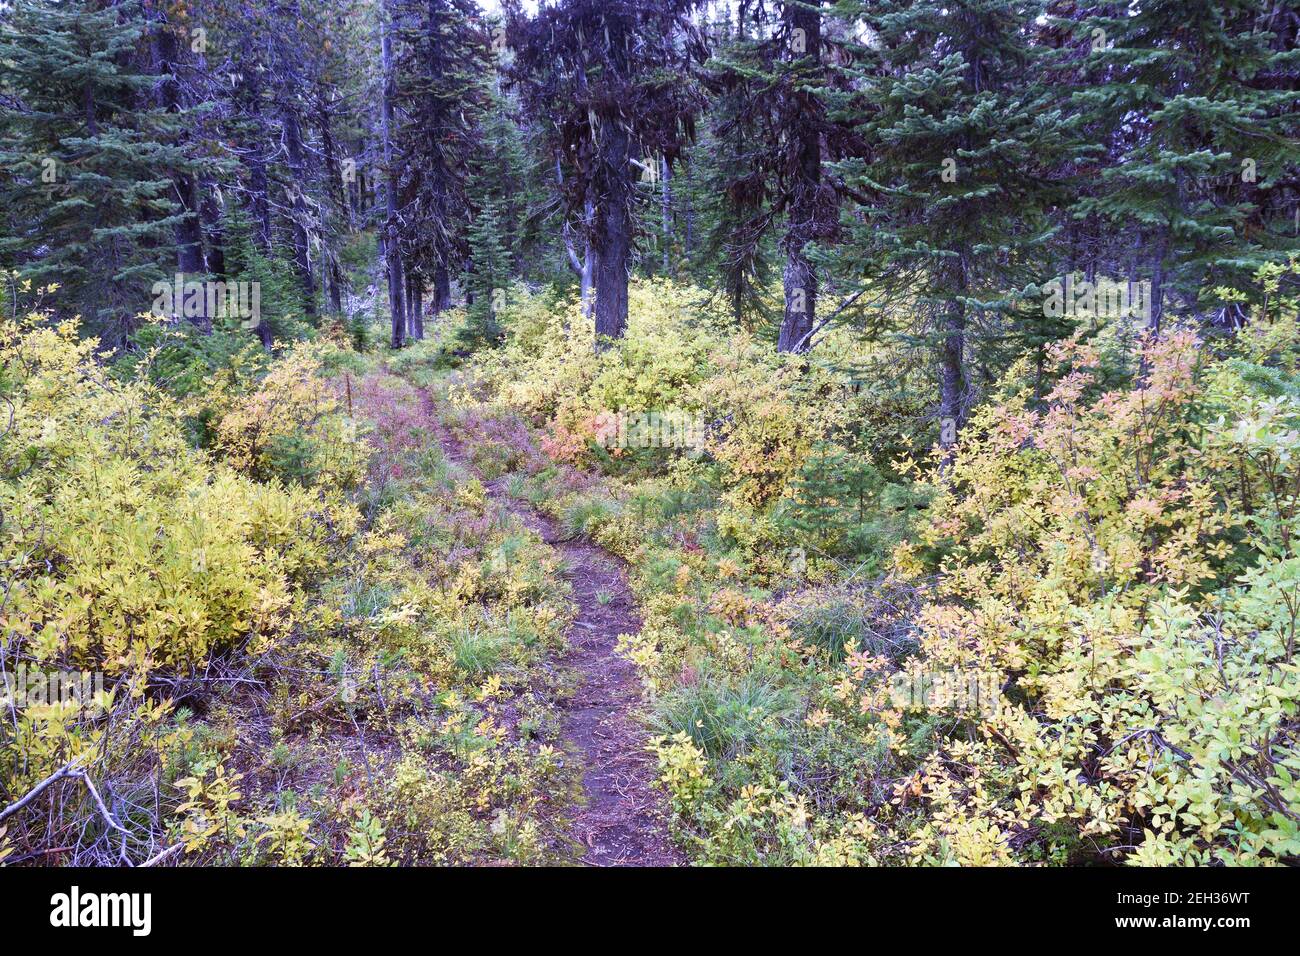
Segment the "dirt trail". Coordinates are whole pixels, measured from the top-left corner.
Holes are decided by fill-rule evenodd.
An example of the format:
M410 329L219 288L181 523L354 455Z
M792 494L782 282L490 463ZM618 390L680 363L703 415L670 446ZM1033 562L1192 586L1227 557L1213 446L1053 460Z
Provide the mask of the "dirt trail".
M669 839L660 794L653 788L654 758L645 749L646 734L632 714L641 697L635 665L615 653L618 634L639 632L641 624L620 560L586 541L565 539L550 518L511 498L504 489L505 478L485 483L490 496L565 557L565 577L572 586L579 613L567 635L570 650L559 663L576 671L580 681L573 699L567 702L563 733L566 747L582 761L584 798L573 816L568 838L582 849L581 863L598 866L681 866L685 860ZM448 458L472 474L477 474L461 442L443 426L437 436Z

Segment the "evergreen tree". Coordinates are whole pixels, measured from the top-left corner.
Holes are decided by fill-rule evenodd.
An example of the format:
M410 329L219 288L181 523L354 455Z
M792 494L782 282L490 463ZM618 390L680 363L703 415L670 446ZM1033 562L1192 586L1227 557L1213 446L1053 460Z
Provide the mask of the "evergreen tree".
M941 442L950 444L969 410L975 385L968 370L968 351L996 343L1014 328L1017 314L1042 315L1035 283L1044 279L1041 250L1058 228L1051 206L1058 194L1050 179L1076 144L1073 121L1061 110L1060 93L1040 82L1042 49L1032 44L1032 28L1044 5L1033 0L880 0L859 8L867 28L855 50L857 62L846 69L859 93L852 100L861 117L857 130L869 150L836 168L862 204L845 223L854 240L843 250L842 265L887 294L908 297L930 321L922 337L939 351Z
M793 0L789 2L741 4L736 34L710 66L711 85L719 96L717 135L723 146L728 172L721 195L725 201L718 220L725 253L725 282L735 311L754 298L752 288L766 264L761 250L770 230L779 226L784 299L777 345L779 351L805 351L811 343L822 280L812 254L814 246L837 239L838 183L825 175L825 162L846 154L851 140L848 123L835 123L827 108L831 92L843 77L828 66L844 45L820 0Z
M0 200L7 225L0 240L0 262L39 285L58 283L59 292L49 300L65 315L79 314L110 343L122 344L136 317L151 308L153 282L172 278L176 231L186 214L175 198L169 171L198 169L194 156L176 144L188 116L151 105L150 91L159 80L141 67L148 25L137 0L109 4L93 0L17 0L9 17L0 24L0 61L5 64L5 97L0 100Z
M472 346L496 344L502 334L500 312L507 303L508 288L512 271L512 266L497 204L494 199L487 198L477 213L468 233L469 257L472 267L464 279L467 296L469 319L463 341Z
M704 55L700 36L686 15L692 4L683 0L630 0L611 5L600 0L564 0L526 21L516 8L511 16L508 38L516 57L509 74L521 90L525 107L543 114L559 138L555 145L567 174L565 196L569 210L582 218L594 259L595 321L598 336L621 337L627 322L628 296L627 287L635 225L635 162L662 155L673 164L693 135L699 95L683 74ZM584 215L589 202L593 214Z
M467 251L465 229L470 220L470 207L466 189L472 156L482 151L478 127L486 102L483 77L490 67L488 39L477 5L469 0L397 0L392 4L397 44L395 59L395 105L400 120L393 134L401 168L401 213L400 238L404 267L415 279L411 289L418 299L418 287L428 280L433 283L433 309L439 311L450 307L450 277L462 266Z
M1298 244L1285 204L1273 201L1271 193L1296 180L1300 159L1295 88L1259 81L1295 69L1300 52L1276 48L1274 30L1283 27L1276 16L1262 16L1259 4L1246 0L1145 0L1137 4L1095 4L1086 18L1070 23L1084 46L1092 80L1073 94L1084 116L1110 147L1095 189L1073 208L1075 217L1095 216L1126 237L1129 270L1151 280L1155 328L1170 295L1194 309L1210 302L1202 295L1218 285L1243 286L1263 262L1283 257Z

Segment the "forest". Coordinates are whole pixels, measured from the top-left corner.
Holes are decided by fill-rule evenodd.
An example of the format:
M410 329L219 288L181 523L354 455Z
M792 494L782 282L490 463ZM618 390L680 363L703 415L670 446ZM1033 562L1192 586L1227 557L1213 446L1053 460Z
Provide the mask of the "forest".
M278 866L1174 867L1287 866L1300 860L1300 2L1281 0L8 0L0 4L0 868Z

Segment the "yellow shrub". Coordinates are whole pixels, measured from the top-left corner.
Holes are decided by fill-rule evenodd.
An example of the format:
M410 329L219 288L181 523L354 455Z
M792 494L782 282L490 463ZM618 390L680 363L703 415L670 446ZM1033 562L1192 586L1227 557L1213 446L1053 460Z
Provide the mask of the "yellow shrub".
M333 348L300 343L274 364L256 391L238 397L217 426L218 449L230 466L259 479L279 477L330 490L356 487L363 475L363 458L352 421L339 414L340 404L334 389L322 378L320 350Z
M1300 852L1300 762L1293 745L1300 708L1300 663L1294 658L1296 608L1300 607L1297 500L1300 405L1294 398L1251 399L1269 371L1233 359L1209 360L1192 333L1175 331L1142 346L1143 378L1135 387L1097 389L1098 351L1070 342L1055 350L1064 375L1040 412L1021 395L981 411L970 424L943 482L922 541L946 552L938 590L919 618L923 658L932 671L996 668L1007 682L1012 699L984 724L986 739L977 745L952 744L930 759L914 793L931 808L915 853L937 862L1005 863L1007 847L1029 827L1068 825L1081 839L1139 847L1134 863L1183 863L1281 859ZM900 567L918 568L911 548L900 552Z
M290 622L291 579L325 566L327 527L348 530L357 520L351 508L324 505L316 493L260 484L214 463L184 442L178 410L161 394L145 384L120 385L107 377L94 359L95 341L77 342L72 324L50 329L35 316L0 326L0 367L6 396L13 404L13 425L0 442L0 503L8 528L0 548L12 586L1 624L22 639L21 652L39 661L102 669L111 674L201 663L212 652L251 640L262 644L283 633Z

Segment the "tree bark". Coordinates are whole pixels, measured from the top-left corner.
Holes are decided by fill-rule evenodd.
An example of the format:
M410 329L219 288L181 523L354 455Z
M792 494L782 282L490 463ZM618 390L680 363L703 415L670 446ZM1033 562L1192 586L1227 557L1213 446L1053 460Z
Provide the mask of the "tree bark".
M596 256L594 242L589 236L594 225L595 209L593 202L589 197L584 206L584 214L587 226L586 232L589 238L586 240L580 273L580 298L582 313L587 319L593 317Z
M342 274L336 257L331 254L326 265L325 272L327 296L331 313L336 316L342 314Z
M1153 258L1153 262L1151 286L1151 315L1150 330L1156 337L1160 335L1162 325L1163 309L1165 269L1165 261L1168 251L1170 236L1170 228L1167 224L1162 229Z
M784 301L783 319L778 337L778 352L807 351L815 318L814 312L817 290L817 278L815 269L799 249L790 248L788 252L783 273Z
M684 255L689 263L693 253L693 243L694 211L692 199L693 190L691 176L691 164L688 160L685 164L685 180L686 186L684 194L685 208Z
M422 318L423 298L422 279L413 274L408 276L408 293L407 297L408 313L408 333L411 338L421 341L424 337Z
M260 153L252 156L249 161L249 190L252 198L251 202L256 225L255 237L262 253L270 254L272 234L267 172L264 158Z
M398 178L394 164L392 147L393 103L395 92L389 4L385 2L380 21L382 66L384 77L384 88L381 115L381 131L384 159L387 173L386 190L386 220L384 228L386 261L391 320L391 345L395 350L404 347L406 318L402 269L398 239L396 190Z
M449 271L444 264L440 264L435 268L434 279L434 296L432 305L435 313L439 313L452 307L451 297L450 276Z
M662 232L663 250L662 259L663 269L666 274L670 271L670 254L672 235L672 223L671 214L672 196L670 182L671 168L665 155L660 158L662 184L661 203Z
M600 134L603 169L601 202L597 204L593 234L595 258L593 267L595 300L595 329L597 336L621 337L626 330L628 314L628 266L631 224L630 206L633 188L631 166L631 143L627 132L611 117L602 123Z
M201 187L200 212L202 223L207 239L207 271L218 277L226 277L226 266L224 256L224 227L222 206L218 200L214 183L205 178Z
M813 124L804 118L796 101L793 112L793 128L790 132L794 178L791 184L787 231L784 242L786 261L783 273L784 295L784 313L778 340L778 351L805 351L809 345L808 333L815 323L816 313L817 279L815 269L805 254L805 248L818 232L818 195L821 179L821 156L820 133ZM815 0L814 9L792 4L784 6L790 30L803 30L804 50L797 58L820 64L820 0ZM790 96L800 95L792 90Z
M950 297L944 306L940 355L940 445L945 449L951 448L955 442L957 433L965 419L964 401L966 388L964 364L964 335L966 324L965 306L960 297L966 290L965 255L963 251L949 267L948 293Z
M294 178L291 188L294 253L295 266L302 289L305 313L310 319L317 316L315 283L310 258L310 237L307 229L308 213L303 188L306 175L303 160L300 123L296 110L291 106L286 106L282 111L285 133L285 140L291 174Z

